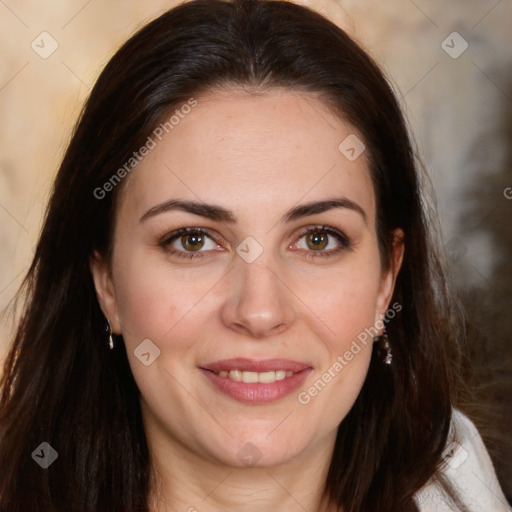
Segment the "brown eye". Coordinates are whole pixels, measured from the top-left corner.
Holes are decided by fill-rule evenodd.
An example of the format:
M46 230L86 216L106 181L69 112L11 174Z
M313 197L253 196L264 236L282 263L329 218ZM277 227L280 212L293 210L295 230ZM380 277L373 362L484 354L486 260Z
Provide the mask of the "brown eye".
M198 233L188 233L180 237L180 241L183 248L188 251L197 251L203 248L205 240L203 234L196 232Z
M303 230L297 242L289 248L302 251L305 258L332 257L336 257L343 251L350 250L352 246L352 242L343 232L328 226L313 226Z
M306 243L309 249L316 250L323 250L328 245L329 239L328 240L329 235L323 232L311 232L306 235Z
M223 249L214 241L214 236L204 229L200 228L182 228L164 236L160 239L159 244L166 252L170 252L174 256L190 258L202 257L207 253L214 251L219 251Z

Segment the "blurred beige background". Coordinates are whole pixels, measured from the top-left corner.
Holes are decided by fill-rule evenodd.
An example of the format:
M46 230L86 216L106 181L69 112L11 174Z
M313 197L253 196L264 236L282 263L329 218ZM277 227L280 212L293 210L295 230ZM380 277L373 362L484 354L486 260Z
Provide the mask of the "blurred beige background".
M512 460L512 394L511 379L512 307L512 0L313 0L303 1L331 17L356 37L385 69L403 102L421 154L437 192L445 242L454 281L466 306L470 352L478 367L466 376L494 412L489 436L491 448L497 449L494 457L504 489L512 497L512 471L508 461ZM118 47L137 28L177 2L130 0L77 0L36 2L32 0L0 0L0 308L4 309L14 295L31 260L51 182L83 102L103 65ZM0 324L0 360L4 357L11 334L8 320Z

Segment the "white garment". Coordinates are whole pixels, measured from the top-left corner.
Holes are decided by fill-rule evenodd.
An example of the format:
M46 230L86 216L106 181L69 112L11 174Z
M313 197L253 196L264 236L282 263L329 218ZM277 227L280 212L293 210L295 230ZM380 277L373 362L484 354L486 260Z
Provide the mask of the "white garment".
M442 471L458 494L465 506L472 512L511 512L512 508L508 504L498 482L492 462L479 433L473 423L460 411L454 410L450 432L443 457L447 463ZM426 484L415 496L420 512L453 512L457 510L439 483L433 482Z

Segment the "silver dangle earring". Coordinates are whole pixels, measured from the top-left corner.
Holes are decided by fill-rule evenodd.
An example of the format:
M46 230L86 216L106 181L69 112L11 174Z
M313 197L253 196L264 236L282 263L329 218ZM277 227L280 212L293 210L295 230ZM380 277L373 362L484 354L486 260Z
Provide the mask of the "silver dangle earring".
M382 334L373 338L377 354L380 359L384 364L389 365L391 364L393 356L391 349L391 345L390 345L386 330Z
M109 338L108 341L109 349L112 350L114 349L114 343L112 331L110 323L108 319L107 320L107 326L106 330L108 333Z

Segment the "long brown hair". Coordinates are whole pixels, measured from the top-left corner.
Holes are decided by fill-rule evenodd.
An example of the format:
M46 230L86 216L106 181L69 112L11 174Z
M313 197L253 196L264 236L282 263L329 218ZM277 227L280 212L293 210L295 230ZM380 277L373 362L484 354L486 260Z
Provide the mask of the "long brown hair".
M393 230L400 227L405 235L405 255L392 300L403 307L387 327L394 354L391 366L383 365L374 354L363 388L352 409L340 425L324 493L347 512L405 512L418 510L412 496L438 471L451 419L456 347L443 273L428 231L419 178L407 128L391 87L371 58L338 27L310 9L282 0L192 0L161 15L127 41L103 70L84 107L59 170L32 265L24 282L25 306L2 376L0 406L0 511L147 512L151 460L142 422L138 391L122 341L113 353L107 348L104 318L98 304L89 268L89 256L96 250L110 254L115 200L123 183L100 199L95 192L142 146L153 129L173 108L206 91L231 84L263 90L276 87L315 93L341 118L354 125L365 141L377 203L378 239L383 263L389 264ZM46 441L58 452L58 460L44 471L31 458L32 451Z

